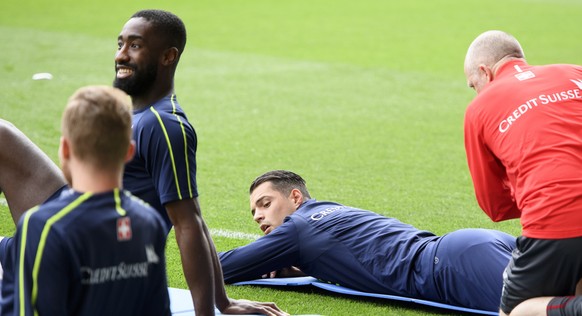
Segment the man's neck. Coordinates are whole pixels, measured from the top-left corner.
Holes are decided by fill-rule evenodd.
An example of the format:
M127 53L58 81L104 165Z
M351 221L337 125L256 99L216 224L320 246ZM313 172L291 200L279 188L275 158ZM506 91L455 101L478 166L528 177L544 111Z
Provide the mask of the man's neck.
M89 167L77 165L76 167L71 167L72 187L75 191L82 192L87 192L100 193L110 191L116 188L120 188L122 185L122 175L120 171L104 170L100 168Z
M152 105L159 100L173 93L173 83L161 87L154 84L154 87L158 86L158 88L153 88L146 93L139 95L131 95L134 110L139 110L148 107Z
M509 62L517 60L520 60L525 61L525 59L516 57L506 56L493 65L492 70L495 76L498 74L500 68Z

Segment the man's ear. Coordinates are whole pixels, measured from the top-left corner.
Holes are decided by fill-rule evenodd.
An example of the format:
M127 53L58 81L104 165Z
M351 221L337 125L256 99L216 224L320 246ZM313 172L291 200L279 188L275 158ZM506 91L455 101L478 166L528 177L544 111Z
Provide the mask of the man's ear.
M135 152L135 146L136 148L135 141L133 140L131 140L125 157L125 161L124 162L126 163L132 160L134 156Z
M290 197L293 202L295 207L298 208L303 202L303 196L300 190L298 189L292 189L290 196Z
M492 69L489 67L483 64L480 64L478 67L479 74L485 76L487 80L487 83L491 82L494 78L494 74Z
M59 151L59 156L61 160L69 160L71 154L69 144L67 140L64 136L61 136L60 140Z
M179 54L179 52L177 48L176 47L172 47L165 50L162 56L162 63L164 66L168 66L177 62Z

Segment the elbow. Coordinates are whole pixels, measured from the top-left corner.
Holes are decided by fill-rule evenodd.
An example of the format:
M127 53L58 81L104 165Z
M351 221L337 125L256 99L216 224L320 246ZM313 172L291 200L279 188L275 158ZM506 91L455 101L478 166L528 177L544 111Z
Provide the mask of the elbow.
M481 207L493 222L498 222L511 219L519 218L521 214L516 205L512 204L513 205L498 205L485 207Z

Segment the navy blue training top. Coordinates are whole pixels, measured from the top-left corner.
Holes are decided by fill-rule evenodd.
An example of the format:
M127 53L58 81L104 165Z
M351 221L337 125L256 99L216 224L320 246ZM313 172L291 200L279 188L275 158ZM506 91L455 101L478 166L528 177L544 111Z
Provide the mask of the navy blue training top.
M301 205L293 214L285 218L284 223L270 233L245 246L219 254L226 283L260 278L263 274L291 266L296 266L309 275L330 282L361 291L416 297L433 297L435 292L433 274L433 263L435 250L439 237L427 231L423 231L392 218L388 218L369 211L354 208L331 202L319 202L315 200L309 200Z
M3 280L3 287L14 288L13 299L3 298L2 315L10 315L13 309L15 315L170 315L169 298L167 287L164 252L166 239L165 226L160 216L150 207L126 192L116 189L109 192L97 194L83 193L67 190L58 197L25 213L19 221L12 253L15 264L14 273Z
M132 124L133 138L136 143L136 152L134 157L125 167L123 182L124 188L148 203L162 215L169 231L172 225L164 205L169 202L198 197L196 181L196 160L197 138L195 131L178 103L174 94L161 99L149 107L134 111Z

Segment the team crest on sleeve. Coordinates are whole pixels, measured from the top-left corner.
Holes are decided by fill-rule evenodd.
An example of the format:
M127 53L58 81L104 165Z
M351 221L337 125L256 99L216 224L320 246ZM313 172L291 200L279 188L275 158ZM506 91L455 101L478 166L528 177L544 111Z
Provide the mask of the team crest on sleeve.
M126 241L131 240L132 236L131 222L129 217L125 216L117 219L117 237L118 241Z

